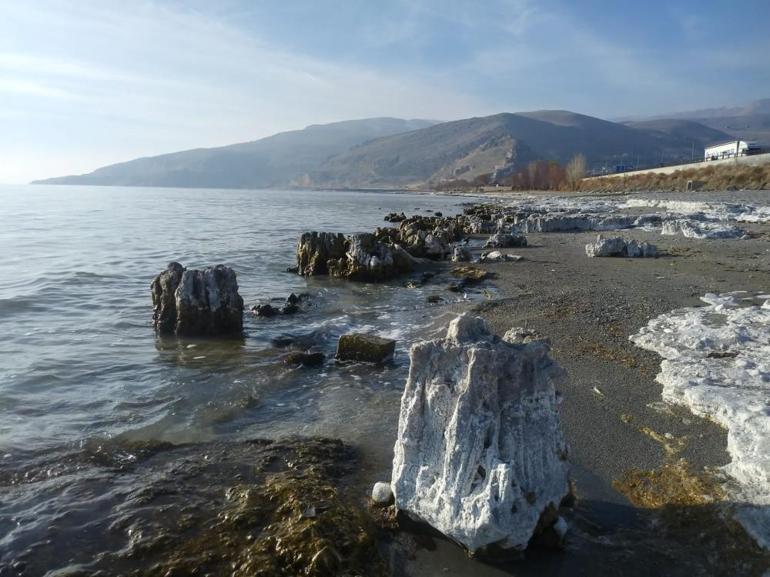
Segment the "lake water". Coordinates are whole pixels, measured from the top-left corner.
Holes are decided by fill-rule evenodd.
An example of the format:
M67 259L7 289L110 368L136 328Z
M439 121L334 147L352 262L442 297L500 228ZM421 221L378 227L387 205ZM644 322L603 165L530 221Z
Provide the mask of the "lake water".
M18 186L0 188L0 249L0 473L0 572L22 559L31 575L37 549L54 540L69 543L102 513L94 504L104 496L82 488L92 470L77 465L72 456L84 451L113 450L112 459L130 460L134 457L115 440L186 442L317 433L341 438L362 446L385 475L397 424L398 404L407 368L406 352L410 343L445 325L459 301L484 295L455 295L439 282L420 288L403 288L404 281L377 285L302 278L285 270L293 264L297 236L308 230L349 232L372 231L389 211L459 213L464 199L435 195L386 193L206 190L143 188ZM172 259L192 269L222 263L235 269L246 307L300 292L310 293L309 310L293 316L264 319L246 314L244 339L233 341L157 341L151 323L150 282ZM339 335L353 330L373 332L399 339L394 364L379 369L358 365L339 367L329 360L322 369L288 369L280 360L285 351L271 344L277 335L305 336L331 358ZM447 304L428 306L426 296L439 293ZM78 556L71 551L54 562L63 567ZM113 488L106 482L97 490L108 494Z

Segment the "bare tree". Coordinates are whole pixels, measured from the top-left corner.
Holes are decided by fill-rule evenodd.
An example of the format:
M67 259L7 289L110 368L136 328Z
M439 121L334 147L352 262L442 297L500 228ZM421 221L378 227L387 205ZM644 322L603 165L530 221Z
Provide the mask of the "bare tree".
M566 167L566 176L567 182L571 188L576 188L580 180L584 178L586 174L586 157L582 154L578 154L570 160Z

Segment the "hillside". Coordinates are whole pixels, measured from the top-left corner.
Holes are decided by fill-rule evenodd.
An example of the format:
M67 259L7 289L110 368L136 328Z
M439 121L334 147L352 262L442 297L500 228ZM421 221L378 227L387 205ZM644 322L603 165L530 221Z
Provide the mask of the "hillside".
M37 184L73 184L149 186L244 188L280 187L303 183L305 176L330 156L346 151L352 146L374 139L430 126L433 122L425 120L407 120L392 118L373 118L309 126L305 129L281 133L255 141L214 148L203 148L137 159L100 168L89 174L59 177L36 181Z
M580 152L586 156L590 167L598 168L618 164L654 165L660 162L662 150L665 161L690 159L692 152L692 141L675 133L666 133L658 127L628 126L566 111L557 110L513 114L507 113L444 123L412 132L383 138L360 145L327 161L319 170L310 175L315 186L403 186L420 183L435 183L445 180L461 179L470 181L477 176L490 173L501 176L524 166L529 160L546 159L564 163ZM712 136L718 132L700 127Z
M48 179L40 183L231 188L300 187L402 187L414 185L428 185L457 180L472 181L483 174L501 178L524 167L532 160L552 160L564 164L577 154L585 154L590 169L612 169L617 165L654 166L659 164L690 160L696 154L701 156L703 144L731 138L728 134L690 121L675 120L617 123L561 110L546 110L513 114L507 113L435 124L429 121L379 118L310 126L302 130L282 133L256 141L215 148L190 150L134 160L101 168L89 174Z

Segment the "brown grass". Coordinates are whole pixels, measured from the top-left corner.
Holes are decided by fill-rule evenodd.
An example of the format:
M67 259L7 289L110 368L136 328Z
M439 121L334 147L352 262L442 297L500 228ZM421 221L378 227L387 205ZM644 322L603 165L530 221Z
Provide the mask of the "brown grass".
M591 178L583 180L579 189L585 191L610 192L626 192L655 190L672 191L685 191L689 180L699 182L698 190L719 190L742 189L757 190L770 189L770 163L757 166L738 165L718 166L710 166L680 170L670 174L648 173L610 178Z

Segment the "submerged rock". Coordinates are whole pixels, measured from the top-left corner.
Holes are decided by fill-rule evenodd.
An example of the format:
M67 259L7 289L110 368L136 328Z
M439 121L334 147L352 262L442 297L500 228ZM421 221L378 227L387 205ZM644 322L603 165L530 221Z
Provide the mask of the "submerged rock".
M383 363L394 356L396 340L384 338L374 335L359 333L351 333L340 337L336 353L336 359L342 361L355 361L375 363Z
M384 217L384 221L388 222L397 223L406 220L406 216L404 212L398 213L392 212Z
M311 367L317 367L323 365L325 358L324 354L320 352L298 351L292 351L284 357L283 362L288 365Z
M524 549L535 533L552 529L562 535L564 527L556 511L563 498L569 493L567 449L561 430L553 378L562 373L548 356L548 345L542 341L509 343L494 336L483 319L465 314L451 321L445 339L414 344L410 352L411 367L401 403L398 434L394 452L392 485L396 507L427 523L472 551L494 545L504 548Z
M187 270L179 263L173 262L151 282L153 306L153 323L158 334L184 336L212 336L242 333L243 324L243 300L239 294L236 274L231 268L221 265L200 270Z
M585 250L588 257L628 257L632 258L653 257L657 257L657 250L656 246L645 242L640 243L635 240L627 240L621 237L615 237L607 238L602 235L598 235L596 241L585 246Z

